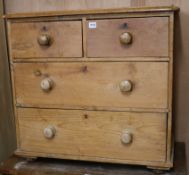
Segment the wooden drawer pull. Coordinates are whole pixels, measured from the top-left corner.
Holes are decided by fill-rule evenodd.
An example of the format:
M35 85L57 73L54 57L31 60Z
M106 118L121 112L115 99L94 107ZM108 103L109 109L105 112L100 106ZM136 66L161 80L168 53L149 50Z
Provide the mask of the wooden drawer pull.
M46 78L42 80L40 84L42 90L46 92L50 91L52 88L54 83L53 83L52 79L48 78Z
M126 144L130 144L132 142L133 138L132 133L131 133L128 131L124 131L121 136L121 139L122 143Z
M56 131L55 127L51 126L48 126L48 127L44 129L43 133L44 133L45 138L50 139L54 138L56 133Z
M40 46L50 46L51 44L52 39L51 39L50 35L46 34L41 34L37 39L38 42Z
M126 32L120 35L120 42L123 44L127 45L132 43L132 34L128 32Z
M119 85L121 92L128 92L132 91L133 85L131 81L129 80L123 80L125 81L121 81Z

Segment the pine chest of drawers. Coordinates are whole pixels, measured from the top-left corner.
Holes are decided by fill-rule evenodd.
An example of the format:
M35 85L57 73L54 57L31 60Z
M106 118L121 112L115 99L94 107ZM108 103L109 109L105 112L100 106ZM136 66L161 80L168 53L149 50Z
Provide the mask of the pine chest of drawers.
M145 165L152 168L169 168L173 166L172 112L172 90L173 68L173 32L174 12L176 8L122 9L107 10L75 11L31 14L11 14L6 16L7 23L10 63L15 111L15 120L17 131L17 155L31 157L45 157L80 160Z

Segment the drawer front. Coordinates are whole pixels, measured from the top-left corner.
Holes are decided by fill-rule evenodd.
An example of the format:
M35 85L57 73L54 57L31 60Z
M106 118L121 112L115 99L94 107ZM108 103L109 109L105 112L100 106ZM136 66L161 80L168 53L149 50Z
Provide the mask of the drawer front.
M82 57L82 30L80 21L61 21L59 22L37 22L15 23L11 23L10 28L10 42L11 54L13 58L31 58L62 57Z
M16 102L19 104L37 107L61 107L70 109L77 108L86 109L87 107L98 108L98 107L105 108L167 108L168 78L168 63L164 62L163 63L155 62L113 62L88 62L84 63L20 63L14 64L16 96Z
M128 57L132 56L143 57L148 57L152 56L157 57L164 57L168 56L168 38L169 40L168 33L168 17L152 17L148 18L130 18L122 19L100 20L89 20L87 23L87 55L90 57Z
M20 149L24 151L34 152L36 156L40 153L46 155L55 157L57 156L63 158L70 155L74 159L83 159L85 156L85 160L100 160L105 161L109 159L113 162L116 158L118 162L124 162L125 160L142 161L165 161L166 149L166 114L160 113L136 113L88 111L75 110L73 111L69 110L33 109L24 109L20 108L18 110L20 141Z

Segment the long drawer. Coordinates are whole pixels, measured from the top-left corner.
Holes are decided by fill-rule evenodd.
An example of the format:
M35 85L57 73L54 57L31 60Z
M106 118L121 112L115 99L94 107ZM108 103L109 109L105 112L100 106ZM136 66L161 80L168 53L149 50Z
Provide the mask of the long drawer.
M57 21L47 22L29 22L11 23L10 28L10 39L9 37L11 55L13 58L20 58L27 59L31 58L62 57L82 57L82 30L81 21Z
M79 63L21 63L14 64L14 78L17 104L23 106L23 105L37 107L58 107L72 109L85 109L89 107L94 109L98 108L108 108L106 109L119 108L167 108L168 78L168 63L164 62L163 63L147 62L87 62Z
M20 142L19 150L33 154L36 156L42 156L47 154L51 157L78 159L93 160L115 162L113 161L123 163L127 160L139 161L158 161L162 162L165 161L166 155L166 138L167 116L163 113L145 113L113 112L70 110L33 109L20 108L18 109L19 133L19 144Z

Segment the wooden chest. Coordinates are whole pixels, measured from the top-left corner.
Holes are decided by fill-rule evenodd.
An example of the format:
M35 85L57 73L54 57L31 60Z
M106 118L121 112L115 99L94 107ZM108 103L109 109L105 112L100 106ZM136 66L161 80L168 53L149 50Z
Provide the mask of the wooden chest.
M143 165L153 168L170 169L173 165L172 113L172 90L173 68L173 32L174 12L176 8L122 9L83 11L71 11L31 14L10 14L6 16L8 33L10 64L15 111L15 122L17 129L17 149L15 154L28 157L44 157L102 162Z

